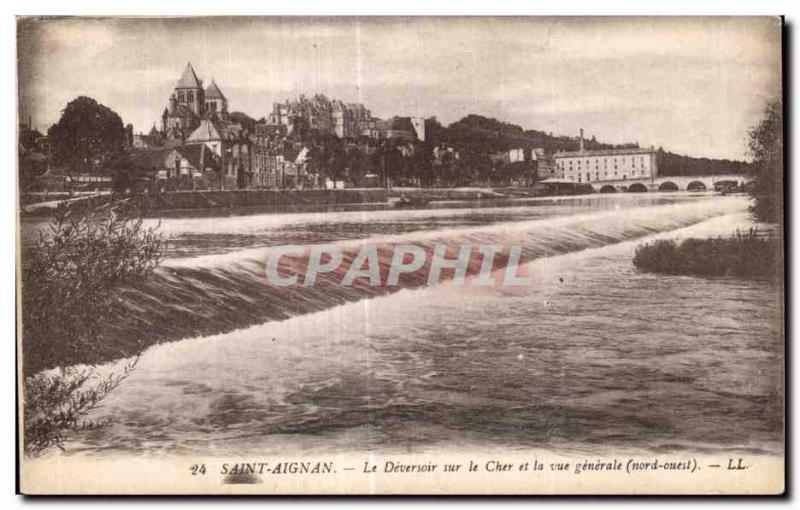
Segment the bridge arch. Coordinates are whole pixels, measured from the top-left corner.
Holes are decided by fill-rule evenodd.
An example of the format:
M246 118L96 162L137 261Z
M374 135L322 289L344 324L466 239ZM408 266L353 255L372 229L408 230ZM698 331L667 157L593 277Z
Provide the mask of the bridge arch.
M658 190L659 191L665 192L678 191L679 187L674 182L670 181L665 181L659 185Z
M707 188L705 184L702 181L696 180L694 181L693 181L688 184L686 189L689 191L705 191Z
M647 192L648 190L646 186L644 184L640 183L634 183L627 187L627 192Z
M601 187L599 191L601 193L613 193L617 192L616 188L613 185L607 184Z

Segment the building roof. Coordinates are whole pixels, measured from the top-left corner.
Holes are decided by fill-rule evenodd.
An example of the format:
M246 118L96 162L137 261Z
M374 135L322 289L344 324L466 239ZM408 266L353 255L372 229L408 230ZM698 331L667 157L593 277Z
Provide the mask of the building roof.
M201 80L197 76L190 62L188 62L186 67L181 78L176 84L175 88L200 88L202 84Z
M653 148L621 148L619 149L611 149L591 150L564 152L559 152L554 154L553 158L570 157L580 157L603 156L631 155L638 154L650 154L658 152Z
M186 145L178 147L175 150L196 169L202 169L210 156L206 153L211 151L209 151L204 144L195 144L193 145Z
M206 88L205 93L205 97L208 101L208 99L218 99L227 100L223 94L215 82L213 78L212 79L211 84Z
M172 148L159 148L155 149L151 149L137 150L130 153L130 163L132 167L149 170L162 168L167 157L174 149Z
M197 129L187 138L186 142L202 142L223 140L220 131L210 119L202 119Z

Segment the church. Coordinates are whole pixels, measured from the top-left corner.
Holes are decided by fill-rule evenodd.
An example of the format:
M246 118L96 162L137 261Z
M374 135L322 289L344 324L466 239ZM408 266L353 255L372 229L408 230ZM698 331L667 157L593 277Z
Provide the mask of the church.
M191 63L188 63L181 77L174 87L173 92L162 114L162 132L169 139L186 139L200 124L204 118L226 122L228 121L228 103L227 99L213 79L208 87L203 88L203 81L199 79Z
M250 132L228 112L228 100L214 80L206 88L189 61L186 66L181 77L175 85L167 105L162 114L162 129L158 137L161 145L169 147L203 145L209 150L212 156L204 160L204 167L196 172L198 178L202 177L204 182L209 183L201 185L193 179L189 189L198 189L203 186L221 189L244 188L252 185L252 174Z

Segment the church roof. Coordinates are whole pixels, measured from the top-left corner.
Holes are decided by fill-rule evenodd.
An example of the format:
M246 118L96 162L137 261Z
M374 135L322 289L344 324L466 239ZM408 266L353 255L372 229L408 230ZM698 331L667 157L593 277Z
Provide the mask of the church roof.
M211 84L206 88L205 93L205 99L221 99L225 100L226 99L216 83L212 77Z
M186 142L201 142L222 140L222 138L219 131L212 121L208 119L202 119L197 129L187 138Z
M182 76L174 88L201 88L201 80L197 76L190 62L188 62Z

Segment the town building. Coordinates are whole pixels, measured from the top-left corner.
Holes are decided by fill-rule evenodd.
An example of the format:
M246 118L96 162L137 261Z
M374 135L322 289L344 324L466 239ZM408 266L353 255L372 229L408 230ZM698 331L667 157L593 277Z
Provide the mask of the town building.
M218 159L218 170L220 174L219 184L222 189L243 188L251 186L252 180L251 142L248 134L244 128L239 124L221 121L210 116L201 121L199 125L189 136L185 141L186 146L197 145L205 145Z
M309 148L301 143L291 142L286 137L288 130L287 126L262 123L257 123L255 127L255 134L252 146L252 179L251 186L258 188L301 188L317 184L308 172Z
M127 163L134 172L139 182L135 184L145 189L163 191L211 189L218 187L218 171L219 165L218 156L203 144L195 144L134 151L128 159Z
M389 119L377 122L377 128L380 138L392 140L396 140L408 142L413 142L418 140L417 131L415 128L411 117L402 117L396 116Z
M141 133L133 134L131 145L134 149L150 149L160 147L166 143L161 132L159 132L154 124L148 134Z
M552 154L547 154L544 148L535 148L532 152L532 158L536 163L537 180L542 180L559 177L556 164Z
M553 156L559 178L572 181L576 183L590 183L608 181L616 181L654 179L658 176L658 172L656 156L657 152L654 148L637 148L586 150L583 135L583 129L580 130L579 150L571 152L558 152Z

